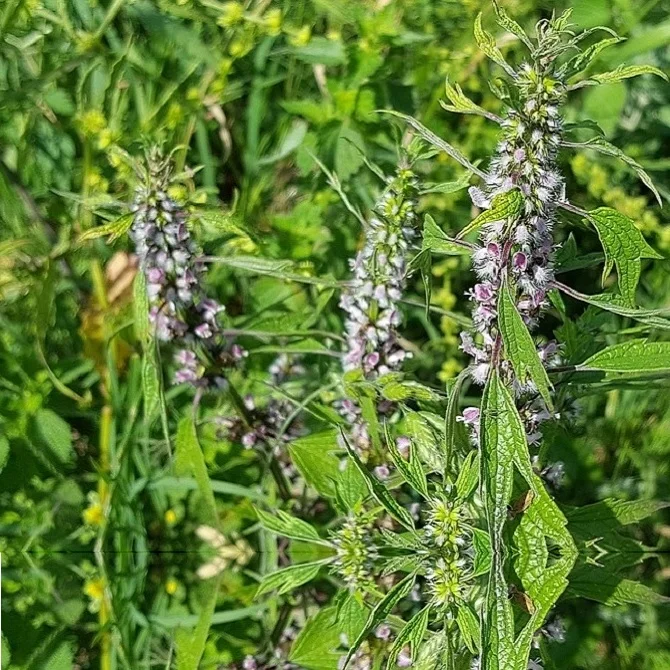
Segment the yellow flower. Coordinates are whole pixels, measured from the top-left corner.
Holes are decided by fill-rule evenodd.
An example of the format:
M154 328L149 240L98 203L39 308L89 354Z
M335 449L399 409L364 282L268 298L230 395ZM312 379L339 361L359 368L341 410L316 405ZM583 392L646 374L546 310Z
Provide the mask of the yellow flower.
M88 525L95 526L100 526L104 519L104 511L102 506L98 501L90 505L84 510L83 515L84 522Z
M168 595L172 596L177 592L179 585L178 581L173 578L169 578L165 584L165 590Z
M289 38L289 42L294 46L298 47L307 45L311 38L311 28L306 25L299 30Z
M168 509L165 513L164 515L164 519L167 524L171 526L175 524L176 523L178 518L176 513L173 509Z
M81 133L88 137L92 137L98 135L106 128L107 124L104 114L98 110L88 110L79 116L78 122Z
M280 33L282 24L282 14L280 9L271 9L264 15L263 20L267 33L270 35L276 36Z
M223 6L221 15L216 22L223 27L231 27L241 22L244 17L244 8L241 2L226 2Z
M83 589L86 596L96 603L99 603L103 599L105 591L105 582L102 576L94 579L90 579L86 581Z

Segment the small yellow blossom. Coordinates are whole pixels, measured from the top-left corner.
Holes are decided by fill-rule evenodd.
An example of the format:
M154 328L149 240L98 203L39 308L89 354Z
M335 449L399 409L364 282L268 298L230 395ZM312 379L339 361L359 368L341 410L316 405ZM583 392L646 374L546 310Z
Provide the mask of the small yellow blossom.
M294 46L299 47L304 46L310 42L311 36L311 28L306 25L296 32L289 38L289 42Z
M165 513L164 515L164 519L167 524L171 526L175 524L176 523L178 518L176 513L173 509L168 509Z
M165 590L168 595L173 596L177 591L179 587L178 581L173 578L169 578L165 584Z
M221 15L216 22L223 27L231 27L241 22L244 17L244 8L241 2L226 2L223 6Z
M84 594L90 598L95 603L100 603L104 596L106 583L102 577L95 578L87 580L84 585Z
M275 36L280 33L282 24L282 14L280 9L277 8L267 11L263 18L264 25L266 30L269 35Z
M79 116L78 123L80 130L85 137L93 137L98 135L106 128L107 124L104 114L98 110L88 110Z

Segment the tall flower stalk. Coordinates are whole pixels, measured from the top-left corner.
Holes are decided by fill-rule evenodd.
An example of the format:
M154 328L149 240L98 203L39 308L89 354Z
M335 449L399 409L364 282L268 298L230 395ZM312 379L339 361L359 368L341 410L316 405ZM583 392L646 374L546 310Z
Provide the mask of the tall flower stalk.
M189 383L201 389L225 386L224 370L243 358L245 353L239 346L226 341L219 323L219 315L225 308L208 295L204 283L205 266L200 251L189 230L189 213L168 194L172 178L172 166L169 158L165 158L156 150L151 150L141 174L142 182L137 188L132 208L133 218L130 232L146 282L150 307L149 318L158 339L175 347L174 359L178 367L174 375L174 383Z
M367 226L364 244L354 259L350 261L353 276L350 287L342 293L340 304L346 315L345 322L346 349L344 353L343 366L345 373L360 371L364 380L374 380L383 375L399 370L405 360L412 355L399 344L398 329L402 321L400 302L406 289L408 277L408 257L417 233L416 201L418 193L418 181L412 170L409 160L404 158L394 177L389 179L383 194L374 206L374 213ZM361 455L369 457L371 445L367 427L359 406L354 400L348 399L342 402L342 412L352 428L350 434L354 445ZM390 407L379 406L381 413L389 412Z

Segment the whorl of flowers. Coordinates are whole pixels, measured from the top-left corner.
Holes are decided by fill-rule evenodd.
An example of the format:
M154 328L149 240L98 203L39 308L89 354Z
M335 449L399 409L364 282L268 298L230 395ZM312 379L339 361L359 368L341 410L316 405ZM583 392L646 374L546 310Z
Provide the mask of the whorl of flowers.
M347 346L344 358L344 371L362 369L369 379L398 369L409 355L398 343L396 330L402 320L398 305L406 287L408 252L416 233L417 216L416 211L417 180L409 167L401 167L389 182L386 189L374 208L374 215L369 222L363 247L351 262L353 277L350 288L342 294L340 305L346 313L346 330Z
M340 305L346 314L345 326L346 346L343 362L344 372L361 370L366 379L373 379L390 372L399 370L404 360L412 355L398 343L397 329L401 322L400 301L405 290L408 276L408 255L416 234L417 221L416 204L418 185L415 175L407 165L401 165L393 178L389 179L386 189L374 208L374 213L365 232L364 246L350 262L353 275L350 287L342 293ZM352 442L360 452L365 453L369 447L368 433L359 408L353 400L344 400L341 406L342 413L350 425ZM384 407L378 407L379 412L384 413Z
M332 541L335 548L337 557L334 563L334 569L337 574L351 590L361 590L365 587L373 584L375 575L375 561L378 557L378 552L372 538L372 524L367 518L352 512L347 517L341 527L333 533Z
M225 308L207 295L203 283L205 268L201 254L188 228L189 213L168 194L171 178L171 163L154 150L149 156L143 174L143 182L137 188L132 209L134 216L130 232L135 245L141 268L145 275L150 306L149 317L158 340L176 345L175 362L180 366L174 377L175 383L187 382L203 388L211 382L221 385L224 379L213 371L211 367L224 368L244 356L243 350L235 345L227 347L218 322L218 315Z
M428 591L431 595L433 606L444 607L464 598L468 577L467 570L468 560L464 549L470 544L463 522L464 512L458 504L444 499L439 498L431 500L424 532L426 545L430 550L430 562L426 574Z
M472 187L470 193L474 204L483 209L492 209L505 197L509 205L499 219L485 224L480 231L481 246L473 253L473 263L478 282L468 294L474 304L473 311L474 333L461 333L462 349L473 358L470 375L477 384L484 385L493 364L512 382L518 396L532 396L536 388L516 379L508 362L499 360L501 341L497 311L498 300L505 276L510 276L517 310L531 332L537 327L540 316L547 307L547 293L554 274L552 254L554 249L552 234L558 203L564 200L564 182L557 165L557 155L562 136L562 123L559 110L566 97L566 88L556 59L562 52L561 31L551 20L538 23L538 44L530 64L526 63L512 73L511 85L517 89L517 103L507 110L502 121L502 135L482 188ZM530 445L540 440L538 426L552 417L542 402L535 398L520 408ZM558 361L557 346L553 341L538 347L539 356L545 365ZM477 442L478 413L475 408L468 408L461 419L470 427L473 441Z

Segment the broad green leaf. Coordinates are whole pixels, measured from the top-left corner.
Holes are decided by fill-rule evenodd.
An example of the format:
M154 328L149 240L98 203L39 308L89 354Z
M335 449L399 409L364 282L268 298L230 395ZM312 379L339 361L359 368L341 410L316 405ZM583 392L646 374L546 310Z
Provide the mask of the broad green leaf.
M511 291L509 281L505 280L499 295L498 308L498 320L507 358L511 363L518 380L522 383L533 382L549 409L553 408L551 393L552 387L545 368L540 358L535 344L516 307Z
M190 415L180 420L177 428L175 462L175 473L178 477L193 476L196 481L206 509L208 522L216 526L218 517L214 495L211 485L204 456L198 440L195 423Z
M594 530L606 527L616 528L617 526L637 523L663 509L670 507L670 502L647 500L628 501L613 499L606 499L599 502L581 507L574 508L565 513L571 526L578 524L584 524L593 525Z
M412 660L412 670L452 670L449 666L450 647L449 634L444 630L429 637L420 647L417 655Z
M372 474L367 469L356 452L349 443L343 432L342 434L347 450L358 470L363 477L368 487L370 494L374 496L383 507L399 522L410 531L414 530L414 523L412 518L408 511L397 502L395 498L382 482L381 482Z
M204 208L196 210L195 217L199 219L206 231L211 230L210 235L219 238L225 235L230 239L235 240L235 250L240 252L249 253L254 253L257 249L257 245L248 232L237 223L239 220L235 215L220 208Z
M404 413L404 421L403 430L411 439L419 460L427 466L430 471L443 471L446 466L442 445L443 441L441 434L441 416L427 412L417 412L407 409Z
M336 141L334 163L335 171L337 175L342 181L346 181L358 171L364 163L364 158L366 151L364 139L358 131L343 123Z
M209 590L206 602L204 603L194 630L180 627L175 630L175 641L177 649L177 670L198 670L205 648L215 609L218 591L218 584Z
M426 214L424 218L424 222L422 244L422 250L428 250L433 253L440 255L471 255L473 251L472 247L460 241L448 237L436 223L430 214Z
M260 584L256 593L256 597L271 591L277 591L278 595L285 594L315 578L323 566L331 560L294 565L276 571L264 576Z
M320 610L317 614L309 619L293 644L289 654L289 661L306 670L338 670L338 663L344 652L336 651L340 645L340 637L341 631L337 623L337 607L329 607Z
M361 411L361 415L367 426L368 433L373 446L376 450L381 450L381 432L379 422L379 416L377 408L376 398L365 395L359 396L359 403Z
M309 524L302 520L292 516L281 510L277 510L273 513L268 513L256 508L256 513L262 526L266 529L276 534L297 540L330 546L330 543L320 538L316 530Z
M392 381L384 384L381 388L381 394L385 399L397 402L402 402L411 399L427 402L439 402L442 398L428 387L416 381L401 381Z
M369 490L365 479L359 470L358 466L354 464L351 460L347 460L343 471L339 474L336 484L336 500L341 510L347 512L368 495Z
M472 608L468 603L463 603L458 607L456 617L456 622L460 631L464 642L469 651L474 655L478 655L481 648L481 630L479 620Z
M430 614L430 606L426 606L409 620L399 632L390 649L386 667L390 670L395 667L396 660L399 654L405 646L409 646L412 658L416 658L427 630Z
M396 467L406 481L418 492L425 498L429 498L427 479L422 467L421 463L416 454L416 449L413 443L410 442L407 460L405 459L398 449L395 440L388 430L388 426L385 426L387 448Z
M347 58L343 43L338 40L332 40L320 36L316 36L311 39L309 43L303 46L295 47L293 53L297 59L311 64L336 65L340 65L346 63Z
M582 369L597 370L608 372L634 372L639 373L662 372L670 371L670 342L650 342L638 339L613 345L593 355L578 367Z
M104 225L91 228L82 233L77 240L78 245L90 240L105 236L109 237L109 242L112 242L128 232L133 222L135 216L134 213L129 213L120 217L114 221Z
M605 569L592 566L587 566L571 578L569 588L570 595L586 598L610 606L617 606L625 604L646 605L670 604L670 599L654 591L643 584L608 573Z
M341 449L337 442L337 433L334 429L301 437L289 443L288 448L292 463L296 466L307 482L313 486L319 493L332 498L335 494L335 485L340 475L340 460L333 451Z
M461 239L470 233L479 229L482 225L504 220L508 221L516 219L522 211L524 203L524 197L518 189L515 188L499 194L492 199L490 208L482 212L470 223L458 233L457 239Z
M419 192L422 196L423 194L436 193L447 194L456 192L468 187L471 177L471 173L467 172L460 177L455 181L439 183L433 183L427 182L422 184L419 189Z
M602 137L596 137L582 143L568 142L562 142L563 146L575 148L582 148L588 150L593 150L606 155L620 159L629 167L634 170L638 177L653 193L661 207L662 203L661 197L651 178L639 163L630 157L617 147L606 140Z
M345 670L349 662L368 635L379 625L385 622L387 618L398 603L410 593L414 584L417 575L413 573L408 575L392 587L388 592L375 606L370 612L365 625L353 643L348 652L342 667Z
M445 89L446 95L451 104L448 104L441 100L440 103L443 109L449 112L478 115L496 121L500 120L497 116L489 112L475 103L466 96L458 84L452 86L447 78L445 82Z
M42 408L37 411L33 418L33 423L38 435L48 448L59 463L65 464L71 461L74 455L72 435L70 425L62 418L53 411L49 409Z
M482 15L481 11L475 19L474 30L475 39L480 49L493 61L503 68L510 77L516 78L516 74L509 64L505 60L497 46L494 37L483 28L482 23Z
M493 0L493 4L497 19L497 23L503 28L516 36L532 51L535 49L532 42L522 27L512 18L507 14L498 1Z
M588 212L588 219L595 227L605 252L605 264L602 277L603 284L615 264L617 269L619 289L628 306L633 306L635 299L635 294L641 271L641 258L658 259L664 258L650 247L631 219L613 209L606 207L602 207Z
M35 670L71 670L75 661L75 654L71 641L62 641L48 655L48 657L41 662L38 661L35 666ZM4 656L3 661L4 664Z
M367 620L368 610L360 594L352 593L347 593L345 601L338 605L337 616L337 624L347 639L347 643L354 640L359 634L364 627Z

